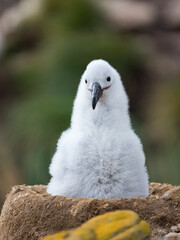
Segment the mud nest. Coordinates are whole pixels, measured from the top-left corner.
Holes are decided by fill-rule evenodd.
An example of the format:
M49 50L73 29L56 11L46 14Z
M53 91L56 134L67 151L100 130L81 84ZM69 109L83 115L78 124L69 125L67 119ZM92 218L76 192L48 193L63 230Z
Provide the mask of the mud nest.
M29 186L21 185L13 187L11 192L8 194L1 213L0 220L0 239L19 239L17 240L31 239L35 240L52 233L58 232L62 230L66 230L80 226L83 223L93 217L110 211L121 210L125 209L137 212L142 219L147 221L150 225L152 230L151 235L151 239L155 239L168 233L180 222L180 186L174 186L167 184L151 183L149 188L150 194L148 198L144 199L138 198L114 200L102 199L76 198L76 199L59 196L51 196L46 191L46 187L42 185Z

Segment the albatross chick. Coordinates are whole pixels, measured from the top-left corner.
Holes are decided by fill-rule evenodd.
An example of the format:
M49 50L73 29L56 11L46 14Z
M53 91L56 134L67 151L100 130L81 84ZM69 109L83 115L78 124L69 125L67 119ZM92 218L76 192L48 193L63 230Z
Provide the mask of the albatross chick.
M141 142L132 129L128 109L128 98L124 88L119 74L109 63L103 60L95 60L89 63L81 79L75 100L72 115L70 128L62 133L57 145L57 149L52 159L50 167L50 173L52 177L46 191L53 195L62 195L67 197L80 198L105 198L114 199L140 197L144 198L148 196L148 177L145 165L145 158Z

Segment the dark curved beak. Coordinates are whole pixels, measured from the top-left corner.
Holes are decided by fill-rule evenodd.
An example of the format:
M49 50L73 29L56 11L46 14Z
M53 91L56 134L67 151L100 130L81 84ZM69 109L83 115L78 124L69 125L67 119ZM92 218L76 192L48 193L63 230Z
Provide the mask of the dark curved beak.
M93 110L95 109L96 105L103 93L103 91L100 84L96 82L94 84L93 82L92 89L92 106Z

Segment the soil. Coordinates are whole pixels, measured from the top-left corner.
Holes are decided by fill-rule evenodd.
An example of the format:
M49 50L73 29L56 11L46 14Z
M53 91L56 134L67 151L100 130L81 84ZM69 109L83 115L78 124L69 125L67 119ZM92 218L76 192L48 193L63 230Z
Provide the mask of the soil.
M116 200L100 199L90 199L86 198L80 199L74 199L61 196L51 196L46 191L46 186L41 185L29 186L21 185L13 187L11 192L7 196L6 200L4 204L0 218L0 239L6 240L15 239L38 239L43 236L63 230L67 230L79 226L92 217L111 211L126 209L132 210L138 213L140 217L150 223L151 229L152 230L150 239L158 239L177 228L176 227L180 222L180 186L173 186L169 184L151 183L149 188L150 194L146 199L137 198Z

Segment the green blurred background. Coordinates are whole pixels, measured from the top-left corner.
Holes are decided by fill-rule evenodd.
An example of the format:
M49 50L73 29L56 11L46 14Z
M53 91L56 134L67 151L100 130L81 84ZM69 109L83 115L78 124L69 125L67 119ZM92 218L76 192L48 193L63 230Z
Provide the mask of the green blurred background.
M163 182L180 185L180 163L179 159L180 149L179 138L180 124L180 25L177 21L173 26L168 5L168 11L162 15L159 9L161 1L153 1L147 5L146 1L127 1L131 5L126 6L126 1L103 1L91 2L83 0L43 0L37 14L23 21L6 34L0 53L0 208L4 200L5 195L14 184L47 184L50 178L48 169L52 156L55 151L57 141L62 131L69 127L73 103L80 78L86 66L91 60L101 58L106 60L119 71L130 99L130 111L133 127L142 140L146 157L150 181ZM146 10L148 14L143 15L142 11Z

